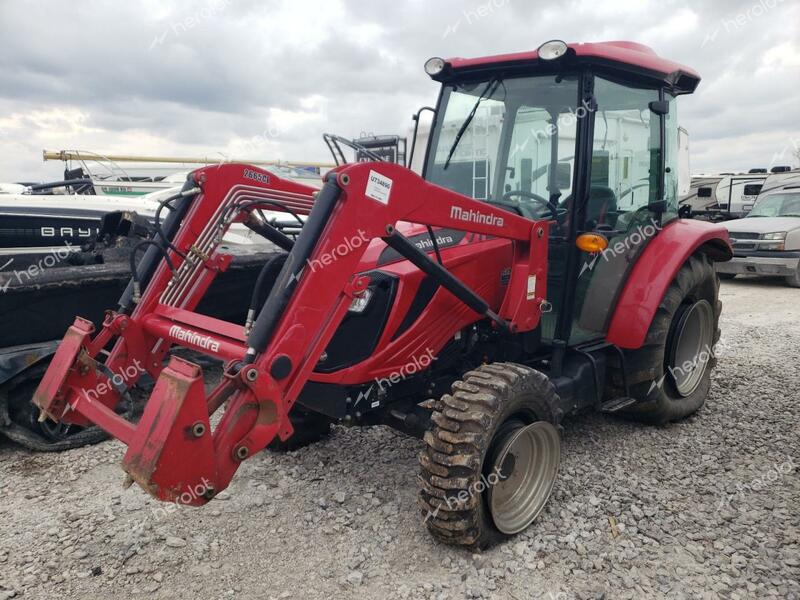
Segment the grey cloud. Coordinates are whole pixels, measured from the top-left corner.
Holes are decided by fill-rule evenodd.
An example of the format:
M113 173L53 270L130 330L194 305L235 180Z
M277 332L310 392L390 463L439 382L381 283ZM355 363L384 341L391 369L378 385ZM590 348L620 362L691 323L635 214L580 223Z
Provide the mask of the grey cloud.
M314 4L287 1L225 0L163 3L121 3L96 0L78 3L50 1L0 3L0 110L0 115L76 107L88 116L86 125L105 133L63 142L72 146L84 139L111 145L120 135L138 132L162 138L183 152L214 153L238 140L256 138L269 129L271 111L304 112L302 100L316 95L325 103L324 119L277 124L278 132L252 148L296 159L325 159L325 150L319 137L326 130L354 136L361 132L404 133L417 106L433 103L438 89L421 71L428 56L474 56L532 49L548 38L573 40L630 39L652 45L661 54L696 68L705 78L695 97L683 99L680 121L690 131L694 169L738 169L758 162L778 140L798 138L798 66L759 72L765 51L784 42L797 43L800 6L790 0L764 0L691 2L687 0L653 1L640 10L618 1L601 5L574 0L557 4L517 0L372 2L346 1ZM0 180L47 176L39 161L41 131L27 121L19 130L0 126ZM159 148L131 147L129 153L156 153ZM688 15L684 23L669 21L677 15ZM762 2L775 6L769 10L755 9ZM752 134L761 134L764 140L754 145ZM745 14L743 26L734 22Z

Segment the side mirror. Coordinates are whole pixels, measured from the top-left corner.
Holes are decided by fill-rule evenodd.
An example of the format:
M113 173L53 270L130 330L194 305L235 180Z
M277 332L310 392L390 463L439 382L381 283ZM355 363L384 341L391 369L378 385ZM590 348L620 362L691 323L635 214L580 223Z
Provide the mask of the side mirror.
M418 110L415 114L411 115L414 122L414 128L411 149L407 159L407 165L409 169L413 168L413 161L416 145L419 127L419 123L421 114L426 111L430 111L435 117L437 112L433 107L425 106Z
M648 104L650 111L658 115L665 115L669 114L669 102L665 100L660 100L656 101L652 101Z

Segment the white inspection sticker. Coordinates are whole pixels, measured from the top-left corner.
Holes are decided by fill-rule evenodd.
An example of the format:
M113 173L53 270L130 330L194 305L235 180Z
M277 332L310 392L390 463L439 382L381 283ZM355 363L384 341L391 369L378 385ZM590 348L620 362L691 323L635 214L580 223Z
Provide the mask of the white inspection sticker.
M369 175L365 193L366 196L384 204L388 204L389 199L393 182L392 180L371 169Z
M536 283L537 279L536 275L529 275L527 285L527 299L530 300L534 299L536 296Z

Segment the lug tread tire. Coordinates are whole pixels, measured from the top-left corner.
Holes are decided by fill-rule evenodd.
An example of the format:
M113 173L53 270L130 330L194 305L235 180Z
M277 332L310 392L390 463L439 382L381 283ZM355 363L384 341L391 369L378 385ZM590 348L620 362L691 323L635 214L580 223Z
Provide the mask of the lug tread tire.
M431 427L424 435L425 448L420 454L420 486L418 502L428 528L434 537L444 543L481 549L509 537L495 529L484 494L470 493L483 474L483 464L497 430L511 416L524 413L530 421L545 420L557 426L561 422L562 414L554 387L545 375L528 367L512 363L494 363L484 365L466 373L461 380L453 383L451 393L428 404L434 408ZM464 490L469 498L462 502L452 502Z
M716 358L712 350L710 354L705 375L697 389L687 397L681 397L674 389L668 375L665 358L671 327L677 311L685 301L705 299L710 303L714 314L713 345L720 339L719 319L722 309L719 294L720 281L714 269L711 259L704 253L696 253L686 261L667 290L655 314L642 347L625 353L630 395L640 401L619 414L637 421L652 424L662 424L682 419L694 413L703 406L710 387L711 373L716 365ZM616 360L611 367L611 384L607 397L623 395L620 366Z

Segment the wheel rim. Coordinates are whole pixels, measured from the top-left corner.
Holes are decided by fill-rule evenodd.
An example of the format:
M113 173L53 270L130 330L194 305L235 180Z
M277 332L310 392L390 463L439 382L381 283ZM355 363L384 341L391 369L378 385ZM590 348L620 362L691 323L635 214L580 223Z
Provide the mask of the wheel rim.
M682 396L686 397L694 393L700 384L707 370L712 351L714 320L713 311L709 302L705 300L701 300L687 307L679 318L673 335L673 339L670 364L668 369L677 392Z
M544 507L551 493L557 474L560 461L560 441L558 432L552 424L542 421L527 425L522 424L514 428L500 439L499 450L487 474L489 506L496 528L504 534L513 534L523 530L533 522Z
M68 424L54 422L49 420L37 423L39 430L45 439L52 442L56 442L61 441L69 437L74 431L73 426Z

